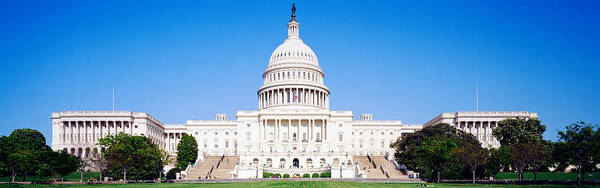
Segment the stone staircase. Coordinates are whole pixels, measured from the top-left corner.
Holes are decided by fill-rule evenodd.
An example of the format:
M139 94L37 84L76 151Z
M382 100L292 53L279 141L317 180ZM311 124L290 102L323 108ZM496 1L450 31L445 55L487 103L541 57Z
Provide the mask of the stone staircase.
M377 167L379 170L379 165L387 173L390 179L404 179L409 180L410 178L406 175L405 175L399 170L397 170L395 166L383 156L371 156L371 158L378 167Z
M357 162L359 166L359 168L365 172L366 172L368 178L382 179L387 178L381 171L382 170L377 169L373 163L371 162L367 156L354 156L353 158L355 162Z
M199 163L195 166L190 169L186 178L187 179L204 179L205 176L210 176L209 171L210 173L211 168L216 167L216 166L220 160L221 160L222 156L207 156L203 161Z
M210 174L218 179L229 179L229 173L234 170L236 165L240 160L239 156L225 156L217 168Z

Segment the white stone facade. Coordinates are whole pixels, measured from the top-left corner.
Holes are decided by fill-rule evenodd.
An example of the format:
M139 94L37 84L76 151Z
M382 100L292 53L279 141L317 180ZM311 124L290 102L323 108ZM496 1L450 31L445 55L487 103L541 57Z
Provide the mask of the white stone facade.
M136 135L147 135L163 149L175 156L180 136L184 134L195 136L198 145L200 160L206 156L239 156L240 160L233 174L238 178L260 177L263 171L278 173L309 173L331 171L332 177L345 178L359 177L360 171L352 156L376 155L387 156L394 152L390 145L404 134L413 132L423 128L422 124L404 124L398 120L389 121L373 120L372 114L364 114L355 120L352 111L329 111L329 90L324 83L325 74L321 69L316 55L299 37L299 25L294 14L288 25L288 37L272 54L268 65L262 76L264 83L257 91L258 111L238 111L235 120L229 120L225 114L217 114L215 120L189 120L184 124L163 124L146 113L133 112L89 111L72 111L52 113L52 128L53 126L52 145L53 150L66 150L76 155L89 153L90 150L99 149L96 144L99 139L120 132ZM476 127L493 128L493 123L503 118L523 116L514 112L461 112L454 114L444 113L424 125L446 122L475 134L489 136L487 129L471 130L470 122L475 122ZM535 113L527 113L531 118ZM492 145L497 142L484 142Z
M480 112L465 112L447 113L443 113L423 125L425 126L429 126L441 123L446 123L459 129L472 134L479 140L484 147L492 147L496 148L500 147L500 144L496 138L492 135L492 131L497 125L498 121L511 118L538 119L537 113L532 113L524 111L482 111Z

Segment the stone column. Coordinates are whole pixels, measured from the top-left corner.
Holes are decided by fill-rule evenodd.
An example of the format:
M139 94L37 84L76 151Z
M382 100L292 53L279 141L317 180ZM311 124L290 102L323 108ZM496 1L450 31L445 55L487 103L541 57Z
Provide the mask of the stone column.
M291 127L290 129L291 125L291 119L288 119L288 124L287 128L288 126L287 138L288 142L291 142L291 134L290 136L291 132L290 133Z
M309 138L310 142L314 142L313 136L313 132L314 128L313 126L312 119L308 119L308 123L309 129L310 130L309 133Z
M321 143L324 139L324 126L323 122L321 122L320 126L321 132L320 130L320 134L321 138L320 136Z
M323 119L324 129L325 127L325 132L324 136L327 141L328 138L328 128L327 123L325 119Z

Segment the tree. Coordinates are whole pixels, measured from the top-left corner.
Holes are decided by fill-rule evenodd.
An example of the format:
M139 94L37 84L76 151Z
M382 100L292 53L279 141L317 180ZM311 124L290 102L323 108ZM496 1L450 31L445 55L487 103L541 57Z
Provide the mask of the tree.
M525 119L517 118L515 119L506 119L498 122L498 127L493 130L492 133L499 141L503 147L510 148L511 156L513 160L513 167L519 172L519 180L523 181L523 173L527 168L531 167L536 175L541 166L544 165L547 160L546 155L548 155L548 149L544 144L548 141L544 141L542 135L546 129L545 125L542 125L540 120L534 119Z
M474 145L470 144L459 148L455 148L452 153L457 156L461 161L469 166L472 176L472 183L475 184L476 176L476 172L477 168L481 165L485 165L488 161L489 156L489 152L487 149L483 148L479 145Z
M102 177L102 172L107 169L108 165L108 162L103 154L96 151L93 151L91 156L92 156L91 162L99 172L99 181L102 181L103 175Z
M440 183L441 179L441 171L451 162L455 161L457 159L452 155L451 151L457 147L456 143L452 140L448 139L429 139L420 146L414 149L416 153L419 158L419 167L422 169L428 169L437 174L437 183Z
M520 119L506 119L498 122L498 126L492 131L493 136L495 136L503 146L511 146L509 145L534 141L535 142L541 141L543 139L542 134L546 129L545 125L542 125L540 120L534 119Z
M551 163L552 165L555 169L554 171L565 171L566 169L569 165L569 147L566 143L562 142L553 142L552 145Z
M543 143L532 141L511 145L511 154L514 161L514 166L519 174L519 180L523 182L523 173L529 166L536 168L534 172L535 174L539 168L547 158L546 158L549 152L546 148L546 146L542 146Z
M501 169L505 171L509 169L510 165L514 163L514 159L512 156L512 151L510 147L506 146L501 146L498 148L492 148L490 149L491 159L490 163L491 162L493 163Z
M446 139L446 138L454 140L458 146L462 146L468 144L480 144L479 142L472 134L464 132L449 125L445 123L441 123L431 126L427 126L422 129L412 133L403 134L403 137L400 138L394 143L392 145L396 150L395 156L398 160L398 164L404 164L410 169L415 169L417 164L416 160L417 156L414 150L415 148L420 146L428 139Z
M134 179L153 179L157 177L157 168L161 168L165 165L163 160L161 160L161 154L162 150L148 138L144 135L140 136L132 136L124 133L120 133L116 135L110 135L100 140L99 144L106 149L102 153L108 162L109 168L104 172L113 175L122 174L123 182L127 182L128 174Z
M530 163L530 167L532 172L534 176L534 180L537 180L537 174L541 168L546 168L548 167L551 160L550 156L548 156L552 154L551 147L551 142L547 141L543 141L545 142L541 142L533 143L532 148L532 159Z
M3 137L0 137L0 175L3 176L8 176L9 174L14 177L13 163L9 160L9 156L11 149L11 145L9 137L5 136L1 136Z
M578 174L578 185L584 180L584 175L586 171L589 167L593 167L599 161L594 161L594 157L598 157L597 156L599 152L600 142L599 134L600 130L594 130L593 126L582 121L579 121L566 127L566 131L559 131L559 136L560 142L565 145L567 150L569 163L577 168Z
M407 168L421 173L422 177L427 177L430 172L425 169L419 168L420 159L415 151L416 148L421 146L427 139L448 139L452 140L456 143L457 147L461 147L470 144L480 145L480 142L471 134L455 128L445 123L441 123L432 126L428 126L415 132L405 134L394 143L391 145L396 149L395 156L399 164L404 164ZM461 172L468 167L458 163L451 163L442 173L452 175L452 174L457 175L457 172ZM465 177L470 178L467 174Z
M86 154L87 155L80 154L82 155L78 156L78 163L79 161L78 167L79 167L78 169L80 173L80 183L84 182L83 181L83 176L85 172L85 170L89 165L91 161L91 157L90 156Z
M13 183L17 174L21 174L23 181L27 180L28 175L32 175L38 173L45 156L49 150L49 148L45 142L45 137L39 131L25 128L23 129L16 129L7 137L2 137L0 146L3 151L4 159L3 165L10 171Z
M78 168L79 161L76 157L70 154L63 150L62 150L58 152L54 152L53 157L49 158L50 164L52 165L50 165L54 172L55 173L61 177L61 181L64 181L64 176L65 176L76 171Z
M198 145L194 137L186 134L183 134L177 146L177 162L176 167L180 169L186 169L188 165L193 164L194 164L197 159L198 155Z
M164 165L166 165L172 163L172 159L170 154L163 150L160 150L158 158L159 158L160 162L159 163L155 163L157 164L156 167L159 177L160 180L164 171Z

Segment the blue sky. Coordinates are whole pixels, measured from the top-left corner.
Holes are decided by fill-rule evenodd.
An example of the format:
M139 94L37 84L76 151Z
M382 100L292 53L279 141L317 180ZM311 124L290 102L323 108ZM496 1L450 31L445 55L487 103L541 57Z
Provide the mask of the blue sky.
M331 110L352 110L355 114L372 113L375 119L401 120L405 123L423 123L443 112L470 111L475 109L475 86L479 84L479 102L481 111L514 110L537 112L548 129L544 136L556 141L558 130L577 120L600 124L599 75L600 61L600 2L596 1L308 1L297 0L296 5L301 37L316 53L326 75L325 83L331 89ZM190 119L213 119L216 113L227 113L233 119L237 110L257 110L256 91L262 83L261 75L267 66L270 53L285 39L287 32L285 26L289 18L290 1L62 1L2 1L0 8L0 115L0 135L6 135L16 128L38 128L50 141L52 112L75 110L111 110L113 86L117 93L117 109L149 113L165 123L182 123Z

